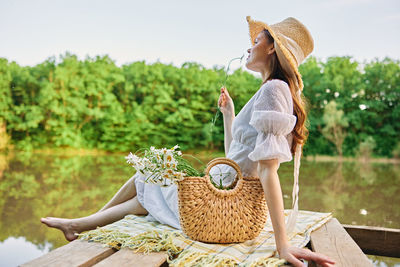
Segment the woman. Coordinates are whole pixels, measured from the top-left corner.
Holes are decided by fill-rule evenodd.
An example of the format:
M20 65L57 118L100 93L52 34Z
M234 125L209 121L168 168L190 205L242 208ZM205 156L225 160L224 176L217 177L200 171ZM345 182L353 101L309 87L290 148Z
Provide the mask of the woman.
M296 220L298 188L297 184L299 161L301 150L301 145L305 143L307 131L304 125L306 119L306 115L300 95L303 84L297 67L301 62L313 49L313 41L310 34L303 24L293 18L289 18L279 23L269 26L262 22L254 21L247 17L249 25L251 41L253 45L248 51L249 55L246 63L246 67L261 74L263 82L261 87L235 117L233 102L225 88L221 88L221 92L218 102L219 108L223 114L225 135L225 155L238 163L244 176L259 176L263 187L275 235L276 246L280 257L297 266L303 265L299 259L312 260L324 266L329 266L335 262L327 257L309 250L290 246L286 231L292 229ZM47 217L40 220L47 225L62 230L67 240L72 240L76 238L75 234L114 222L129 214L142 215L180 229L176 184L166 187L142 183L145 177L138 173L127 181L111 200L98 212L87 217L75 219L67 219ZM277 170L282 162L292 161L292 153L295 153L295 164L294 209L285 228L282 194ZM233 181L234 177L231 167L224 165L212 168L210 172L214 179L221 170L231 174L222 182L225 186Z
M309 250L290 246L287 237L287 230L291 231L294 225L297 211L298 191L298 172L301 149L307 138L308 131L305 126L306 114L301 96L303 85L302 79L297 67L313 49L313 40L310 33L303 24L294 18L288 18L279 23L270 26L262 22L246 17L249 24L250 38L253 45L248 51L249 55L246 62L246 67L250 70L260 73L263 81L262 86L235 117L233 102L225 88L221 88L221 94L218 103L224 118L225 138L225 150L228 156L238 162L245 176L253 176L252 172L255 168L263 186L268 208L274 231L277 249L280 257L297 266L303 266L299 259L313 260L324 266L329 266L335 262L327 257ZM295 182L293 191L294 199L294 209L285 228L282 193L277 170L282 162L292 161L292 153L295 154Z

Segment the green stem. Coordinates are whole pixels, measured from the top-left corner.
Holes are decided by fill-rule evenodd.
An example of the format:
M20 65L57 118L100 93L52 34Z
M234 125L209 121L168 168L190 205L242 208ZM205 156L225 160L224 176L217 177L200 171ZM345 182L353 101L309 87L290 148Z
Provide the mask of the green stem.
M231 63L235 60L239 59L241 64L243 57L244 59L245 54L244 53L241 57L237 57L232 59L229 61L227 69L225 75L225 79L223 83L223 87L225 88L229 75L228 75ZM212 118L212 123L210 131L211 135L212 136L216 121L218 117L220 111L218 105L217 106L217 110L215 115L213 119Z

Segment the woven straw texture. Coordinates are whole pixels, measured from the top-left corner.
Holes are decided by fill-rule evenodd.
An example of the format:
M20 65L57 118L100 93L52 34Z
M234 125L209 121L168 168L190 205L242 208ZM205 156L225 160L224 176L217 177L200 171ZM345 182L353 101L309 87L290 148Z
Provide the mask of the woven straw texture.
M298 67L304 60L314 49L314 41L309 31L304 24L303 24L298 20L292 17L287 18L279 23L269 25L263 22L251 19L251 16L246 16L249 28L249 33L251 42L254 46L254 41L258 34L264 29L268 30L281 50L282 52L296 76L298 83L299 89L303 90L304 85Z
M216 158L208 163L204 177L187 177L178 183L178 199L180 218L180 222L183 232L193 240L209 243L231 243L242 242L253 239L259 235L267 220L267 207L262 186L258 177L243 177L239 166L234 161L227 158ZM210 169L217 164L225 164L229 165L235 169L237 173L237 178L229 188L234 188L229 190L218 189L211 183L209 173Z

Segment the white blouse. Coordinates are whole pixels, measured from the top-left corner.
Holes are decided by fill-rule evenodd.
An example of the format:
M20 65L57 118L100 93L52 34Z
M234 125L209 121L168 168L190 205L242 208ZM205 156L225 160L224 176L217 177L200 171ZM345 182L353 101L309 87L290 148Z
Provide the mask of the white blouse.
M240 166L243 176L257 176L257 165L259 160L278 158L279 164L293 160L290 150L292 143L292 131L296 123L296 118L293 114L293 102L288 84L282 80L274 79L265 82L240 111L233 121L232 128L232 140L226 157L232 159ZM149 213L147 217L180 229L177 193L177 187L174 183L168 187L160 187L156 185L139 183L144 177L139 174L135 174L139 179L134 180L137 188L138 200ZM230 185L235 178L236 172L233 168L227 165L222 164L211 167L210 174L215 182L224 186ZM296 154L293 194L293 210L286 224L288 233L293 230L298 210L298 172L301 147L297 145Z
M277 80L267 80L242 109L234 119L232 127L232 135L233 139L230 145L227 157L238 163L244 176L258 176L257 171L257 165L259 160L278 158L279 164L293 160L290 150L292 142L292 137L291 133L296 123L296 118L293 114L293 105L290 90L285 81Z

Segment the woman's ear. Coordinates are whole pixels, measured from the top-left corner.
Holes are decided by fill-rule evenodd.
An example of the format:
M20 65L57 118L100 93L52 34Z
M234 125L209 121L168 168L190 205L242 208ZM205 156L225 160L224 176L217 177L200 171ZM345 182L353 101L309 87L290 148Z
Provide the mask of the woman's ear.
M268 55L272 55L275 51L275 48L273 44L268 50L267 54L268 52Z

